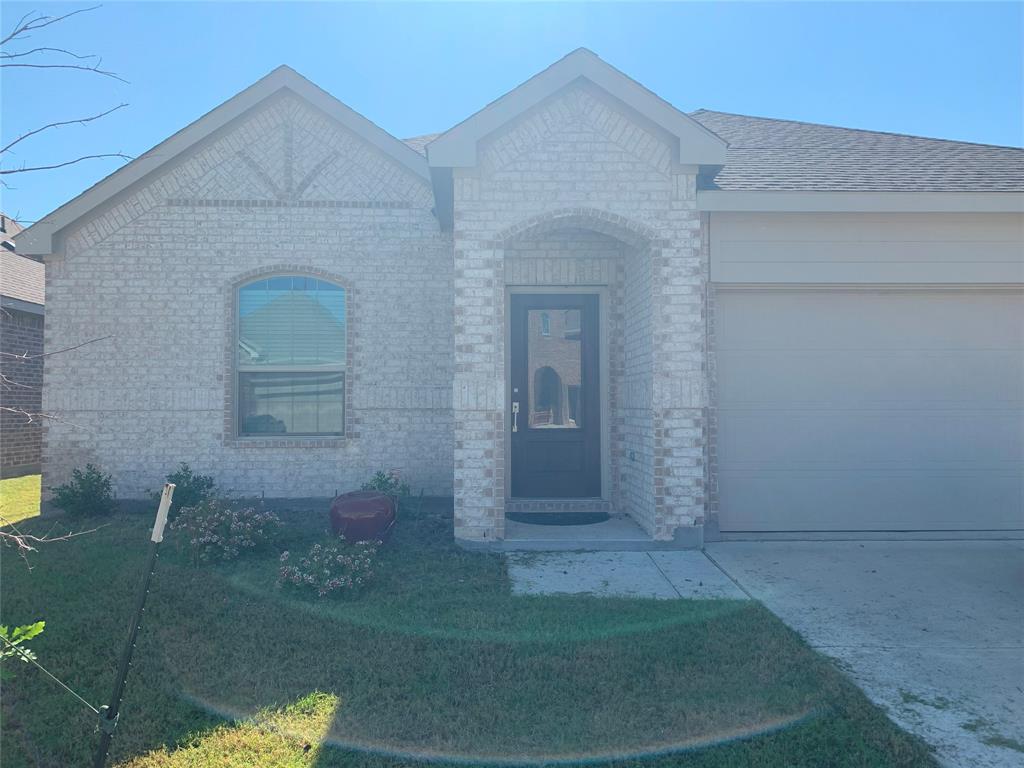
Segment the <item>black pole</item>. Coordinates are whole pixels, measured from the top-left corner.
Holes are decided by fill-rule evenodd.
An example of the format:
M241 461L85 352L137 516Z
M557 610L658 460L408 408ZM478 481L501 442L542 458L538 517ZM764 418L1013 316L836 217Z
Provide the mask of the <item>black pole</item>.
M135 612L128 638L124 648L109 705L100 708L100 723L101 737L95 753L94 768L103 768L106 762L112 739L118 721L119 709L125 688L152 578L155 570L159 546L163 537L163 531L175 485L167 483L164 487L149 547L145 576L137 597Z

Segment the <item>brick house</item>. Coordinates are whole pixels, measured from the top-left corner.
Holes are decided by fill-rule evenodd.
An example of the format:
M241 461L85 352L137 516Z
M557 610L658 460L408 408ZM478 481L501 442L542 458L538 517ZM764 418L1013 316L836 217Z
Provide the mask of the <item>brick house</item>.
M47 260L48 346L111 335L109 343L46 360L44 406L92 429L48 425L43 460L46 485L90 460L113 474L121 497L138 497L185 460L232 491L282 497L323 496L356 486L376 469L398 468L413 487L454 498L455 536L468 543L500 542L510 535L506 509L601 508L627 516L655 546L699 546L705 537L812 531L840 536L852 531L1007 531L1024 527L1024 151L706 111L683 113L583 48L577 50L444 133L402 142L283 66L62 207L20 236L19 249Z
M43 331L44 321L44 267L42 263L16 254L13 239L23 228L15 221L0 212L0 377L0 436L0 479L40 472L41 438L42 425L37 416L41 412Z

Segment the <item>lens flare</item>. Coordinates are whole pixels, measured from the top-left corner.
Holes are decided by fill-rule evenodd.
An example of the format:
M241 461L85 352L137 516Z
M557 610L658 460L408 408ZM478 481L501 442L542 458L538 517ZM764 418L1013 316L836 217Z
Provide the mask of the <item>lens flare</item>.
M336 704L333 718L326 719L321 715L315 715L316 721L310 728L292 729L275 724L277 710L246 711L184 692L181 696L192 705L209 713L239 724L252 724L298 742L311 739L311 733L319 733L319 743L311 745L317 749L327 746L345 751L400 760L459 765L490 766L593 765L620 761L649 759L689 753L773 734L804 724L825 713L823 709L813 709L790 715L767 718L756 723L717 730L713 732L675 741L665 740L632 744L606 750L549 752L452 752L388 743L336 733L333 724L341 705L339 696L331 694L318 694L331 697Z
M577 626L560 622L536 622L523 627L460 627L440 622L428 623L415 616L404 615L399 612L356 612L345 606L317 603L295 598L287 592L250 581L244 573L231 573L226 580L231 587L254 597L275 602L317 617L360 628L418 638L460 641L493 642L508 644L532 643L550 641L578 642L611 639L662 631L702 622L717 620L749 607L749 602L740 600L717 600L701 606L700 610L672 611L669 601L651 601L667 609L658 615L633 618L616 617L615 622L599 626L589 624ZM520 596L513 599L527 607L536 598L532 596ZM622 604L635 604L639 598L621 598ZM608 604L616 598L592 598ZM567 596L567 600L580 600L581 596ZM546 595L545 600L558 599Z

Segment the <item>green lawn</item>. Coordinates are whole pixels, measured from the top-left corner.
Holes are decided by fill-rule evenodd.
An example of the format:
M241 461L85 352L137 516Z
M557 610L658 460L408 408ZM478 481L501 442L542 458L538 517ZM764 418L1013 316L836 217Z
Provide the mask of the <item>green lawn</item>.
M16 523L29 518L38 516L40 509L40 474L0 480L0 515L3 519L0 524Z
M170 541L160 561L115 742L114 763L139 768L278 766L402 766L424 758L468 764L606 760L616 765L670 766L933 766L927 749L897 728L833 667L758 604L726 601L707 602L511 596L501 557L461 551L451 543L450 505L430 504L401 518L378 580L361 598L322 603L275 588L276 552L228 566L193 568ZM3 624L47 620L46 632L32 644L42 662L96 704L106 702L146 550L147 520L122 515L95 533L43 548L30 572L16 556L2 558ZM35 670L19 663L16 678L3 688L2 750L5 767L85 765L96 738L94 717ZM290 534L280 547L297 551L321 533L326 516L320 512L283 513Z

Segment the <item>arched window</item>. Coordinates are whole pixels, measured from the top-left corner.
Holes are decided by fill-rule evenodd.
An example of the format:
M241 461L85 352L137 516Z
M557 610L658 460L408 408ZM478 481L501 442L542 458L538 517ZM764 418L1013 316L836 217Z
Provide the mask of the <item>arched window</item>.
M307 276L289 275L264 278L242 285L237 292L236 312L237 432L239 436L295 435L304 436L339 436L344 434L346 343L346 295L344 287L325 280Z

